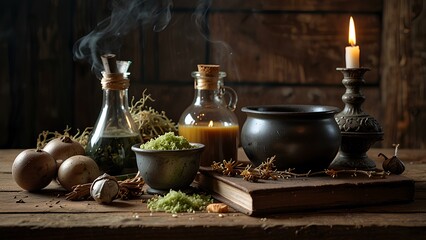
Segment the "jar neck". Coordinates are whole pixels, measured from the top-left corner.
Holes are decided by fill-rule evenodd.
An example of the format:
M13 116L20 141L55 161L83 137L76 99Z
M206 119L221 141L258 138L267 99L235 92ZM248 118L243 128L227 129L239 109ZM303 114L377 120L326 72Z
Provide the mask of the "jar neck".
M106 107L114 107L119 108L124 110L128 110L128 89L121 90L117 90L103 89L103 106Z
M223 92L223 79L227 74L223 72L219 72L216 76L207 75L200 72L194 71L191 75L194 79L195 98L193 104L198 105L202 105L212 103L220 103Z
M197 105L216 104L222 103L223 87L223 82L220 80L216 79L206 83L205 79L195 79L194 100L193 104Z
M215 76L207 75L206 74L195 71L190 75L194 78L194 87L195 89L206 90L220 90L223 86L223 80L225 76L226 78L226 73L224 72L220 72L216 75Z
M129 80L126 74L118 73L107 73L103 72L103 77L101 81L103 92L103 107L114 107L121 108L127 111L128 107L128 94Z

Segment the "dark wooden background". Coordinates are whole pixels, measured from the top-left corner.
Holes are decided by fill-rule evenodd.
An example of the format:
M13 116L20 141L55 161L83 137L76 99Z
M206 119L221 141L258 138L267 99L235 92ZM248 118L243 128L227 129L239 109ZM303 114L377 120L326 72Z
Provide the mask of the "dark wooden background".
M347 41L349 16L354 16L357 30L357 42L361 49L361 65L372 69L365 76L366 81L364 110L378 119L384 128L385 140L378 144L389 148L394 143L400 143L403 148L426 148L426 131L423 125L426 121L426 0L351 1L343 0L218 0L212 1L180 0L173 2L171 21L163 31L154 32L152 22L139 25L122 38L120 51L116 52L120 59L132 61L129 95L139 98L145 88L157 100L149 105L160 111L164 110L170 118L177 122L182 111L191 103L193 96L193 80L190 75L198 63L217 63L228 75L224 83L234 88L239 96L237 113L241 126L246 118L240 110L242 106L264 104L319 104L343 107L341 97L345 88L341 85L342 75L334 69L345 66L344 51ZM0 99L2 108L0 112L0 148L34 147L38 133L44 130L61 131L68 125L74 130L94 125L100 109L102 95L100 83L88 62L74 60L72 49L75 42L94 29L96 25L111 14L112 2L105 0L43 0L33 1L27 0L5 1L1 0L0 7Z

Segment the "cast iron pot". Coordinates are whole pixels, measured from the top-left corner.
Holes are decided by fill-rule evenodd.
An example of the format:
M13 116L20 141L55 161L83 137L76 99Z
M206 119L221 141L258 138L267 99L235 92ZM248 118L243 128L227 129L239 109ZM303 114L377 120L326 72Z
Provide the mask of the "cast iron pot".
M272 156L276 155L276 160L275 164L278 170L286 170L293 167L295 172L305 172L311 170L323 170L327 168L338 152L341 141L341 137L340 130L333 116L340 110L338 108L329 106L305 105L265 105L263 106L251 106L243 107L241 111L247 113L247 118L241 130L241 144L247 156L252 163L257 166Z

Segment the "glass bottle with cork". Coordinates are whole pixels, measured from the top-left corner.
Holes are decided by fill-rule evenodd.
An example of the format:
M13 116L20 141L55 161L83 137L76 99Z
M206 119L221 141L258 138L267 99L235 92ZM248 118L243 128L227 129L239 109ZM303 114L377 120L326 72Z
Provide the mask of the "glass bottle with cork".
M195 81L195 95L192 103L183 113L180 118L178 126L179 131L179 135L183 136L191 142L204 143L205 149L201 157L200 167L205 168L210 167L213 161L218 162L225 160L237 160L237 156L239 133L239 127L237 118L234 112L237 101L237 94L232 88L224 86L223 80L227 73L219 71L220 65L208 65L200 64L197 71L192 72L192 76ZM228 101L225 100L225 96L228 96Z
M143 142L139 131L129 111L128 102L128 92L129 82L127 70L130 62L126 61L116 61L114 54L108 54L101 57L104 66L103 77L101 81L103 93L103 101L101 111L89 139L86 149L86 154L95 160L102 172L112 175L118 175L132 173L138 172L135 155L131 148L132 145Z

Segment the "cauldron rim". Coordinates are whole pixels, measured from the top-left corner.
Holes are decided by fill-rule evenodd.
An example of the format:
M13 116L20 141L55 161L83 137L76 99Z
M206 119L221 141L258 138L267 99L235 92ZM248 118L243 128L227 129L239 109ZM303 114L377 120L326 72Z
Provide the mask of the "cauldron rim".
M260 105L246 106L241 108L241 111L246 113L248 115L252 114L257 115L273 115L294 116L312 116L329 115L333 115L339 112L339 108L333 106L317 105L302 105L294 104L292 105Z

